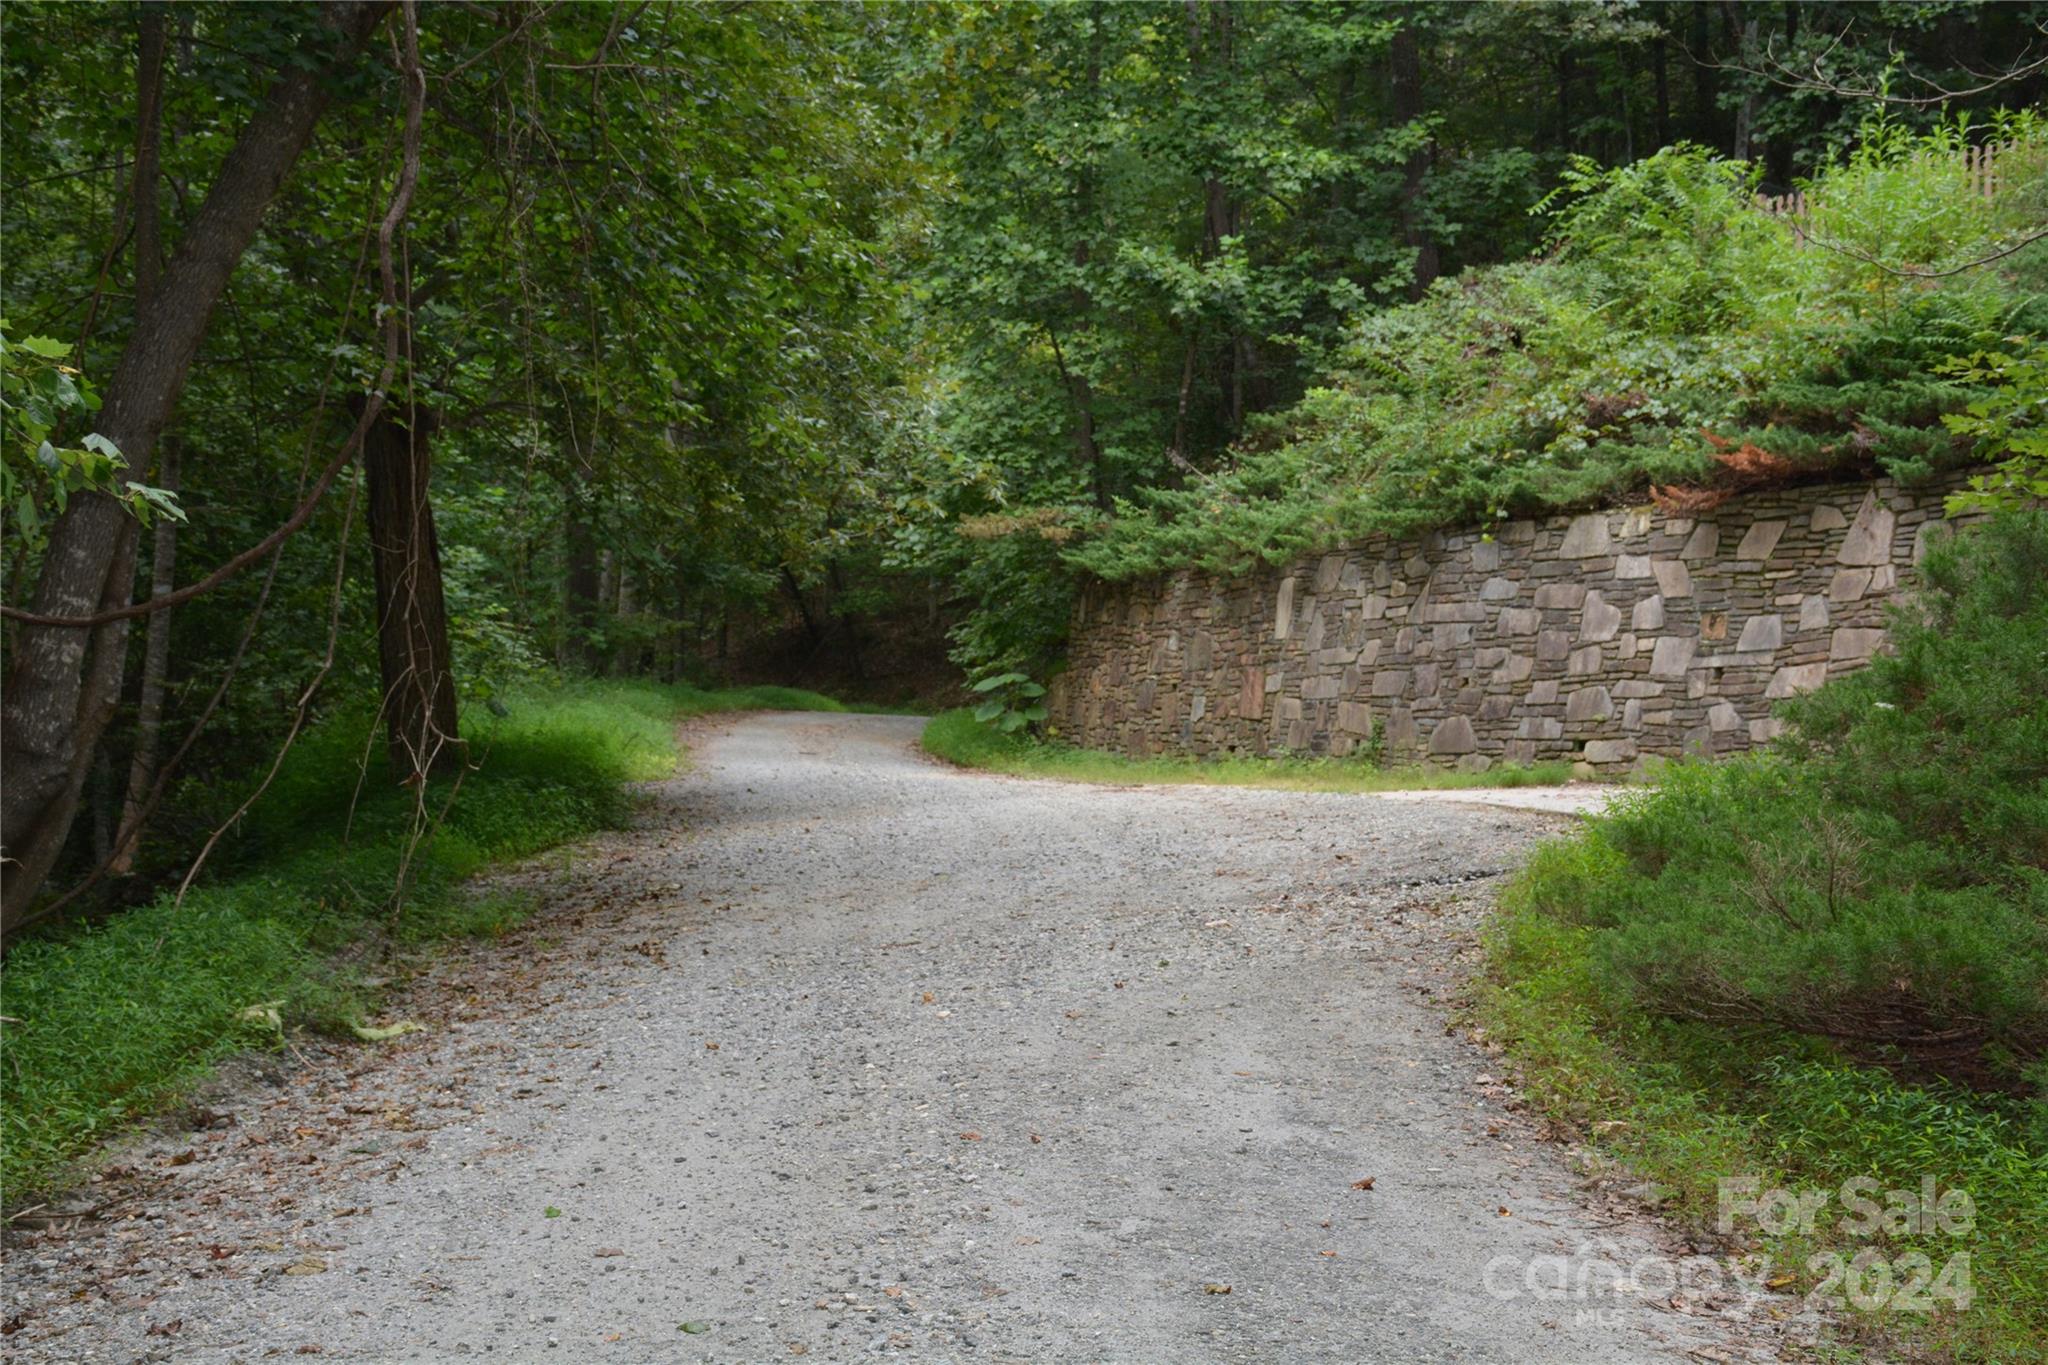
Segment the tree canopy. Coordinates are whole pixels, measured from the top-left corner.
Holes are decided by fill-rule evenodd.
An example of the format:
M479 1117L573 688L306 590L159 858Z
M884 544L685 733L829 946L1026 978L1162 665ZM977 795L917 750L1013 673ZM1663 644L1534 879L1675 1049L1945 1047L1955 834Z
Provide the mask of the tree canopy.
M1968 454L1941 420L1982 401L2005 370L1941 368L2040 331L2040 134L2025 113L2048 87L2041 4L1578 3L1532 6L1327 1L900 5L224 3L19 4L0 11L4 206L7 923L107 875L155 876L201 842L224 808L177 795L237 784L305 726L342 714L384 718L397 780L428 784L418 741L535 671L689 674L748 613L937 609L971 679L1054 668L1077 577L1279 557L1322 539L1714 479L1721 441L1806 469L1837 459L1912 473ZM1760 212L1754 199L1805 192L1810 214Z

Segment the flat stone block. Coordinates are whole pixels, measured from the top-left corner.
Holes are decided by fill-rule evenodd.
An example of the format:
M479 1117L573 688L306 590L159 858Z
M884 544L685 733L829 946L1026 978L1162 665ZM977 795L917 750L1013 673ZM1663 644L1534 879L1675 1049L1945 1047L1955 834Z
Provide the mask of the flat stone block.
M1355 734L1369 734L1372 728L1371 709L1364 703L1352 701L1339 702L1337 709L1336 721L1337 729Z
M1582 611L1579 637L1581 641L1602 642L1613 639L1622 621L1621 609L1606 603L1599 592L1593 591L1586 596Z
M1428 747L1431 754L1445 755L1470 753L1476 749L1477 742L1469 719L1462 715L1453 715L1446 718L1437 725L1431 735Z
M1587 591L1583 585L1572 583L1549 583L1538 588L1535 595L1535 606L1540 609L1559 609L1576 610L1583 604Z
M1591 558L1610 554L1611 544L1607 515L1603 513L1591 513L1574 518L1569 525L1556 553L1560 558Z
M1799 603L1798 630L1803 631L1812 631L1827 628L1830 623L1830 615L1827 600L1823 595L1816 593L1807 596Z
M1888 508L1880 506L1874 490L1868 494L1846 534L1836 558L1840 564L1856 566L1876 566L1890 563L1895 522L1894 513Z
M1649 675L1654 678L1675 678L1684 676L1696 652L1698 642L1691 637L1665 636L1659 638L1654 646Z
M1583 676L1597 674L1602 668L1603 650L1599 644L1590 644L1572 651L1567 663L1567 674L1571 676Z
M1633 632L1639 633L1661 629L1665 622L1664 598L1659 594L1641 600L1634 605L1631 614L1630 625Z
M1814 690L1826 681L1826 663L1782 666L1776 670L1764 692L1765 699L1777 700Z
M1481 586L1480 599L1486 602L1495 602L1509 600L1517 596L1520 590L1519 585L1513 580L1503 577L1491 577Z
M1636 757L1639 749L1634 739L1617 739L1613 740L1592 740L1587 742L1584 753L1586 762L1594 764L1609 764L1628 761Z
M1567 722L1580 723L1603 719L1614 713L1614 704L1607 687L1596 685L1575 689L1566 700L1566 718Z
M1620 580L1649 578L1653 576L1652 558L1648 555L1624 554L1617 557L1613 576Z
M1720 536L1718 524L1710 522L1703 522L1694 528L1680 553L1680 558L1688 562L1710 561L1718 557Z
M1868 660L1883 644L1887 633L1881 628L1841 628L1834 631L1830 641L1829 656L1830 660Z
M1371 694L1376 697L1398 697L1406 690L1409 680L1408 670L1395 669L1375 671L1372 681Z
M1828 504L1822 504L1814 508L1811 514L1809 525L1813 532L1824 532L1841 529L1848 525L1848 520L1838 508Z
M1764 614L1750 617L1745 623L1736 647L1738 652L1768 652L1777 650L1783 642L1783 620L1778 614Z
M1499 614L1495 628L1502 635L1527 635L1536 631L1540 623L1541 613L1533 608L1503 608Z
M1768 560L1788 527L1789 522L1782 520L1769 520L1753 523L1746 531L1735 552L1735 559L1759 561Z
M1830 600L1840 602L1853 602L1861 599L1869 588L1872 575L1869 569L1841 569L1834 574L1827 595Z
M1689 570L1685 562L1677 560L1657 560L1651 565L1661 596L1675 598L1691 596L1693 589Z

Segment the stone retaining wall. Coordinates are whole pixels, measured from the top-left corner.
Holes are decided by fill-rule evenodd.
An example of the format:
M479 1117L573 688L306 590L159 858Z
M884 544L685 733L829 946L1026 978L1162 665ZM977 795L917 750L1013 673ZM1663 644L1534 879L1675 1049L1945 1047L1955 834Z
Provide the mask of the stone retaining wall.
M1909 490L1884 480L1775 491L1735 499L1700 517L1667 516L1646 507L1528 520L1399 542L1377 539L1281 568L1228 579L1188 570L1163 580L1089 587L1076 609L1066 672L1053 682L1052 721L1070 742L1131 753L1348 753L1370 743L1391 759L1422 759L1480 771L1498 761L1572 760L1605 775L1629 772L1651 756L1742 750L1777 733L1771 705L1863 664L1883 643L1884 609L1917 559L1953 483Z

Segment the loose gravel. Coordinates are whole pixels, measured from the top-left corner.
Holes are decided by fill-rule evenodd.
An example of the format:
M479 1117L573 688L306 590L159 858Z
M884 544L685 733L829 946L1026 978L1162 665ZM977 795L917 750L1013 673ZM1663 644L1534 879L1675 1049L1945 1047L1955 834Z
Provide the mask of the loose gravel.
M252 1361L300 1354L363 1361L1359 1361L1578 1362L1759 1358L1755 1329L1666 1294L1555 1296L1528 1289L1528 1268L1562 1255L1633 1264L1675 1251L1667 1231L1582 1191L1557 1147L1539 1142L1494 1059L1455 1034L1446 1011L1494 885L1559 818L1465 803L1255 790L1078 786L957 772L919 754L917 719L770 714L699 733L695 769L654 788L639 826L500 880L543 896L536 916L506 940L447 952L401 992L397 1012L427 1027L382 1046L312 1043L239 1069L166 1130L132 1146L72 1207L95 1212L15 1235L7 1253L4 1348L10 1359Z

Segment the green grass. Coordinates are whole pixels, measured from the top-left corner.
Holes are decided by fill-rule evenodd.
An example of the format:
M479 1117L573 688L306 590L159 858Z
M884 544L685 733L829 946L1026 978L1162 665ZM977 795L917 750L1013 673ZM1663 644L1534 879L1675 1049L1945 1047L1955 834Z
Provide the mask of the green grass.
M1716 1225L1720 1177L1756 1176L1764 1187L1835 1192L1851 1177L1873 1177L1882 1189L1918 1190L1923 1174L1968 1192L1976 1207L1975 1228L1965 1237L1898 1235L1867 1241L1839 1229L1840 1201L1830 1200L1811 1234L1766 1235L1751 1221L1737 1226L1773 1257L1773 1276L1794 1275L1786 1294L1806 1294L1821 1281L1808 1258L1836 1253L1851 1257L1869 1247L1888 1261L1918 1251L1938 1270L1957 1252L1968 1252L1975 1300L1965 1312L1859 1314L1849 1305L1843 1323L1847 1345L1876 1343L1907 1359L2011 1363L2048 1361L2048 1146L2033 1108L1936 1083L1918 1086L1846 1062L1816 1041L1763 1028L1733 1029L1667 1019L1633 1006L1609 987L1591 930L1554 914L1557 899L1578 894L1588 873L1584 841L1546 845L1508 892L1488 935L1492 972L1475 995L1471 1019L1513 1059L1527 1101L1560 1128L1659 1188L1666 1213L1701 1230Z
M1483 773L1463 773L1423 767L1381 767L1364 758L1136 758L1004 734L974 719L970 710L958 709L937 714L923 731L922 744L928 752L955 765L1014 775L1113 785L1223 785L1290 790L1355 792L1553 785L1571 781L1570 764L1499 765Z
M383 777L383 746L363 715L337 714L310 732L292 751L268 794L218 848L208 872L178 906L168 894L125 913L33 933L9 950L0 978L9 1023L0 1037L1 1176L8 1206L72 1180L78 1159L125 1126L173 1102L227 1054L280 1042L274 1025L241 1012L274 1001L283 1024L344 1032L376 1007L361 967L345 964L342 950L361 945L406 947L453 935L501 935L531 908L510 896L477 894L462 882L490 864L521 858L622 822L632 807L627 784L667 776L679 760L673 727L680 716L755 709L846 710L828 697L776 687L715 691L620 680L535 687L507 695L505 717L469 707L463 720L473 763L445 817L406 863L407 894L396 906L391 895L417 818L411 799ZM446 805L450 784L438 781L427 792L431 811Z

